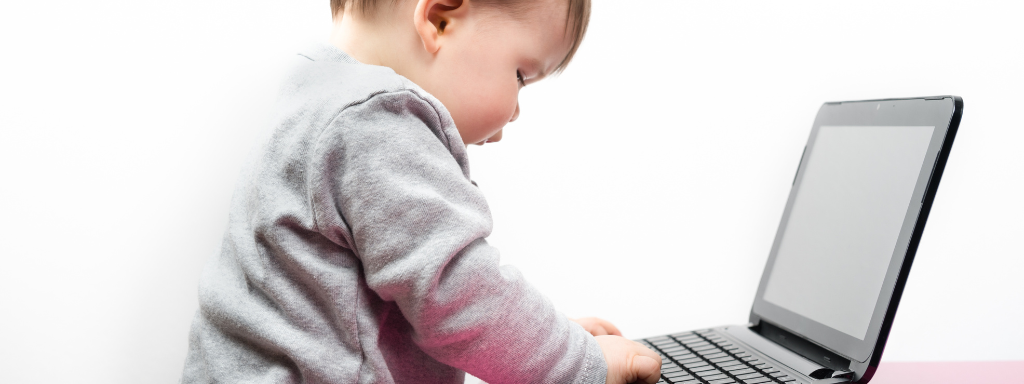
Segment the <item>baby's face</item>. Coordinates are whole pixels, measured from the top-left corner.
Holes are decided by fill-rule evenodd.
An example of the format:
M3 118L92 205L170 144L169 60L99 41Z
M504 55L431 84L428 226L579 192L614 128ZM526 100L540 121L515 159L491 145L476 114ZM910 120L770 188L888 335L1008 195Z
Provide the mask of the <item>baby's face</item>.
M567 55L572 43L565 30L568 0L534 0L534 4L517 19L499 8L473 10L477 13L461 20L461 25L454 24L442 34L442 42L433 67L425 88L442 102L450 112L465 144L481 144L500 140L503 126L519 116L518 94L521 87L540 80L553 71Z

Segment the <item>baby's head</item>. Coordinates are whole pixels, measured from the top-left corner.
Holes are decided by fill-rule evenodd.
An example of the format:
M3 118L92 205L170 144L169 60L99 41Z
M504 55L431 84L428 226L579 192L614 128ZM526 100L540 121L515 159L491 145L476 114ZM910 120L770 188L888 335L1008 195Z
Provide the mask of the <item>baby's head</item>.
M331 42L363 63L390 67L439 99L450 112L465 144L481 144L500 140L502 127L519 115L518 94L521 87L563 70L572 58L584 36L589 19L590 0L331 0L335 23Z

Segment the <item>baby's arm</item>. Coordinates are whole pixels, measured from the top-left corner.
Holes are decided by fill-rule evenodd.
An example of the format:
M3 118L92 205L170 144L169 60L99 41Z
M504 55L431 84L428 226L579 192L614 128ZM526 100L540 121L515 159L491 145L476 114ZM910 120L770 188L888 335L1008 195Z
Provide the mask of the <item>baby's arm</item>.
M323 134L313 157L322 164L312 164L312 193L319 231L354 250L360 259L367 285L383 299L395 302L412 328L417 346L438 361L464 370L491 383L605 383L608 367L598 340L562 315L513 268L499 266L499 253L484 240L491 232L491 217L481 192L469 182L464 169L448 148L463 145L458 137L445 137L446 130L437 129L443 122L431 105L407 91L377 95L363 104L347 108Z

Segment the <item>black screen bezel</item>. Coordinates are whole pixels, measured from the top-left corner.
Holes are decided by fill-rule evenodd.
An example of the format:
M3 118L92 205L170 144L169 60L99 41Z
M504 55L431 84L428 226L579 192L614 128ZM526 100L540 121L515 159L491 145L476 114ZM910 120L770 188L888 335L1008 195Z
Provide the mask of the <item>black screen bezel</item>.
M860 362L866 362L877 348L884 344L906 277L924 226L945 160L959 121L959 109L962 101L952 96L924 98L875 100L834 103L826 103L819 109L789 196L755 299L751 314L751 319L762 319L785 329L849 359ZM931 126L935 127L911 200L920 203L915 209L913 204L909 207L864 340L859 339L797 314L764 300L764 294L793 203L802 182L804 165L813 157L813 145L821 126Z

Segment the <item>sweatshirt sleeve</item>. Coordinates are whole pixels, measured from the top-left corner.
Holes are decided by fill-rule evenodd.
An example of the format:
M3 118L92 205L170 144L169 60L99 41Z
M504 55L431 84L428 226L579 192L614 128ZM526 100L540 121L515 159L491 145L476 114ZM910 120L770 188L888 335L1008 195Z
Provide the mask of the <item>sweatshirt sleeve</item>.
M463 145L458 137L448 137L441 127L443 119L432 105L409 90L378 94L343 110L320 135L311 157L310 192L318 229L335 242L352 250L361 261L366 284L384 300L394 301L413 328L416 345L439 362L464 370L490 383L605 383L606 367L601 349L591 335L561 314L512 267L499 265L499 252L485 241L493 226L485 199L451 152L450 145Z

